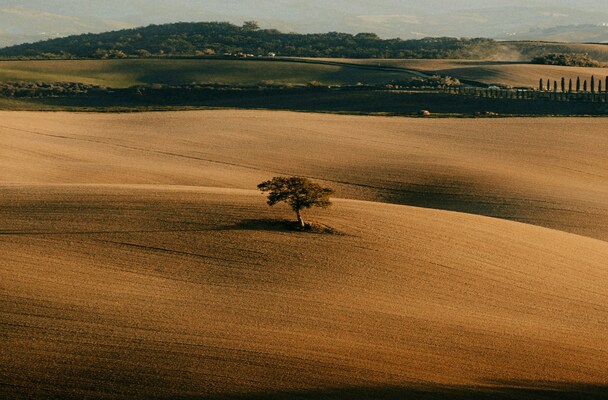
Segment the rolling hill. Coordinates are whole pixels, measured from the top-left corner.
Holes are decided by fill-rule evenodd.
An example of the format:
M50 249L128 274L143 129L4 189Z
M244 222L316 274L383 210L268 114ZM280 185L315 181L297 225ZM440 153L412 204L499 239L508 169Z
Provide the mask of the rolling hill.
M401 68L405 70L416 71L429 75L435 74L457 78L464 81L469 81L487 84L498 84L516 87L526 87L537 88L539 79L555 81L559 81L562 77L576 81L577 77L589 80L593 75L598 79L602 79L608 76L608 68L571 67L561 66L532 64L528 62L507 61L469 60L394 60L384 59L380 60L334 59L318 59L324 61L346 64L365 65L380 67Z
M9 397L128 398L351 398L444 398L454 392L465 398L492 399L545 396L603 392L606 374L606 296L608 243L541 228L464 214L345 200L337 201L333 210L321 218L346 235L295 234L278 231L262 219L291 216L283 210L270 211L256 192L197 188L76 185L3 187L0 278L1 321L0 392Z
M601 79L608 76L608 68L600 68L569 67L546 65L536 65L525 63L481 62L461 62L443 63L423 62L410 64L410 68L416 65L418 70L452 76L464 80L474 81L489 84L501 84L516 87L538 87L539 79L555 81L560 81L563 76L567 82L570 78L575 82L578 76L583 80L590 80L591 76Z
M0 134L0 395L10 398L348 399L391 398L441 399L602 398L607 393L608 277L608 172L605 157L608 146L603 119L572 119L440 120L227 110L176 113L96 114L1 112ZM336 229L336 234L302 233L282 230L280 220L293 217L287 207L268 208L255 184L280 173L309 176L338 190L334 207L307 215Z
M305 175L335 186L340 197L445 209L509 219L608 240L608 174L605 156L608 146L603 119L557 118L513 118L496 120L454 119L420 119L348 116L278 112L224 110L175 113L93 114L0 112L3 146L0 161L0 181L37 184L54 183L152 184L204 186L255 189L255 184L273 175Z
M519 87L536 87L539 78L554 80L606 75L607 68L588 69L548 66L532 66L527 63L535 57L553 53L568 53L587 54L598 62L608 63L608 45L530 41L497 42L489 39L430 38L404 41L397 39L383 40L370 33L354 35L338 33L307 35L291 34L245 26L239 27L226 23L177 23L96 34L80 35L0 49L0 55L12 61L0 61L0 82L73 82L121 88L138 85L208 83L232 85L254 85L262 82L281 84L304 84L315 81L328 85L343 85L388 83L422 73L443 75L484 84L501 84ZM239 52L261 55L276 51L282 58L274 61L262 58L239 60L212 55ZM20 58L37 58L41 60L14 61ZM307 64L290 64L301 60L306 57ZM368 69L355 69L355 65L364 65ZM127 59L98 59L123 56Z

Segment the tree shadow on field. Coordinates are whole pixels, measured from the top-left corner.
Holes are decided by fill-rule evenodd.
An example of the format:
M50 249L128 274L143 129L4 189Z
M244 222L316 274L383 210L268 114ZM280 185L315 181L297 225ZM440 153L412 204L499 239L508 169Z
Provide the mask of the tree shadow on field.
M234 225L224 226L218 229L223 230L243 230L260 231L283 232L296 232L323 234L341 234L340 232L329 226L315 222L307 222L303 228L295 221L284 219L247 219L239 222Z
M371 387L332 388L304 391L291 391L244 394L193 397L178 397L179 399L190 400L284 400L288 399L305 400L368 400L372 399L399 400L518 400L601 400L608 399L608 385L602 385L571 383L561 383L529 382L524 381L520 382L497 382L490 386L464 386L426 385Z

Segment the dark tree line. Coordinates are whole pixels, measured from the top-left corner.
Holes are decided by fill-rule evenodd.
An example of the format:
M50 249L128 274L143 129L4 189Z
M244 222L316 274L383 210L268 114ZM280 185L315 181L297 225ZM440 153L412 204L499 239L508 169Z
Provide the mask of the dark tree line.
M535 64L552 65L566 66L589 67L603 67L602 63L599 62L593 59L587 54L563 54L554 53L536 57L531 60L531 63Z
M426 38L418 40L382 39L372 33L351 34L335 32L316 34L283 33L273 29L261 29L252 21L239 26L224 22L164 24L97 34L86 34L9 47L0 50L0 57L51 58L115 58L161 56L184 56L238 53L265 55L271 52L281 56L368 58L456 58L481 57L492 54L498 46L494 40L481 38L465 39L444 37L440 38Z
M360 84L350 86L346 85L334 85L328 86L316 81L298 84L288 84L269 82L261 82L251 85L235 85L200 83L183 84L179 85L159 84L141 85L120 89L74 82L0 82L0 97L21 98L70 97L88 95L105 95L114 93L118 95L143 96L154 98L163 98L167 97L174 98L195 96L212 91L265 90L327 90L331 88L346 90L383 90L416 89L439 89L460 86L460 80L446 76L432 76L427 78L417 77L411 77L404 79L370 85Z
M0 82L0 96L4 97L27 98L60 97L66 97L84 95L92 93L99 93L107 91L107 88L99 86L73 82Z

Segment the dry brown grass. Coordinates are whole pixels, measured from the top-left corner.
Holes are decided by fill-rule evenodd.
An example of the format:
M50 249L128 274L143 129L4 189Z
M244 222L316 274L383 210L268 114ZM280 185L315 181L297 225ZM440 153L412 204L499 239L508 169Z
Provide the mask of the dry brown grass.
M608 257L608 243L537 227L471 215L355 201L337 201L333 210L323 212L321 219L347 235L320 235L282 231L262 225L243 228L240 221L256 216L285 218L288 210L269 211L257 192L159 187L111 186L21 186L3 189L0 236L2 321L1 372L5 393L92 395L96 396L137 395L141 397L264 392L355 386L404 386L421 381L445 384L487 384L498 379L602 383L608 372L605 362L608 272L605 261Z
M445 75L461 79L489 84L499 84L517 87L528 87L537 88L539 79L555 81L560 81L562 77L575 81L578 76L583 80L590 80L591 75L603 80L608 74L608 68L594 68L557 66L530 64L526 62L495 61L479 60L411 59L402 60L388 59L383 60L371 59L325 59L341 62L412 69L423 73Z
M564 77L567 85L570 78L575 83L578 76L583 80L590 81L592 75L603 80L608 74L608 68L594 68L523 64L499 63L456 63L435 71L441 75L448 75L463 79L477 81L489 84L498 84L509 85L515 87L538 87L538 82L541 77L544 80L558 81L558 85L562 77Z
M478 385L527 387L552 380L548 395L579 391L581 384L607 385L608 255L606 138L601 119L440 120L316 115L268 112L211 111L128 115L1 113L0 137L0 394L5 397L194 398L255 393L276 398L405 398L446 398L444 385L468 385L462 398L518 398L480 392ZM315 210L313 219L342 233L334 235L288 231L264 221L292 218L290 209L266 207L262 194L253 189L260 180L276 174L303 174L333 182L341 196L359 200L337 199L330 210ZM452 212L361 200L380 200L466 211ZM529 224L484 217L474 213L526 220Z
M558 118L481 120L388 118L254 111L198 111L200 112L123 114L0 113L2 142L0 158L0 183L159 184L255 189L257 183L276 175L302 175L321 180L338 190L338 196L452 210L506 218L608 240L608 166L605 158L608 148L604 119Z

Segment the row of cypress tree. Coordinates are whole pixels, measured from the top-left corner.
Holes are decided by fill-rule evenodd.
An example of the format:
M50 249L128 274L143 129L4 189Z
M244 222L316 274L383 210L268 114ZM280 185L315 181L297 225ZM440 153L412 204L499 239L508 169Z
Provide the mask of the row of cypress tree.
M559 85L557 79L552 82L549 78L545 81L541 78L539 82L539 91L552 91L557 92L559 87L563 93L573 93L584 92L599 93L608 92L608 75L605 79L605 85L603 81L592 76L589 83L587 80L581 81L581 77L577 77L575 84L571 78L566 86L566 80L563 76Z

